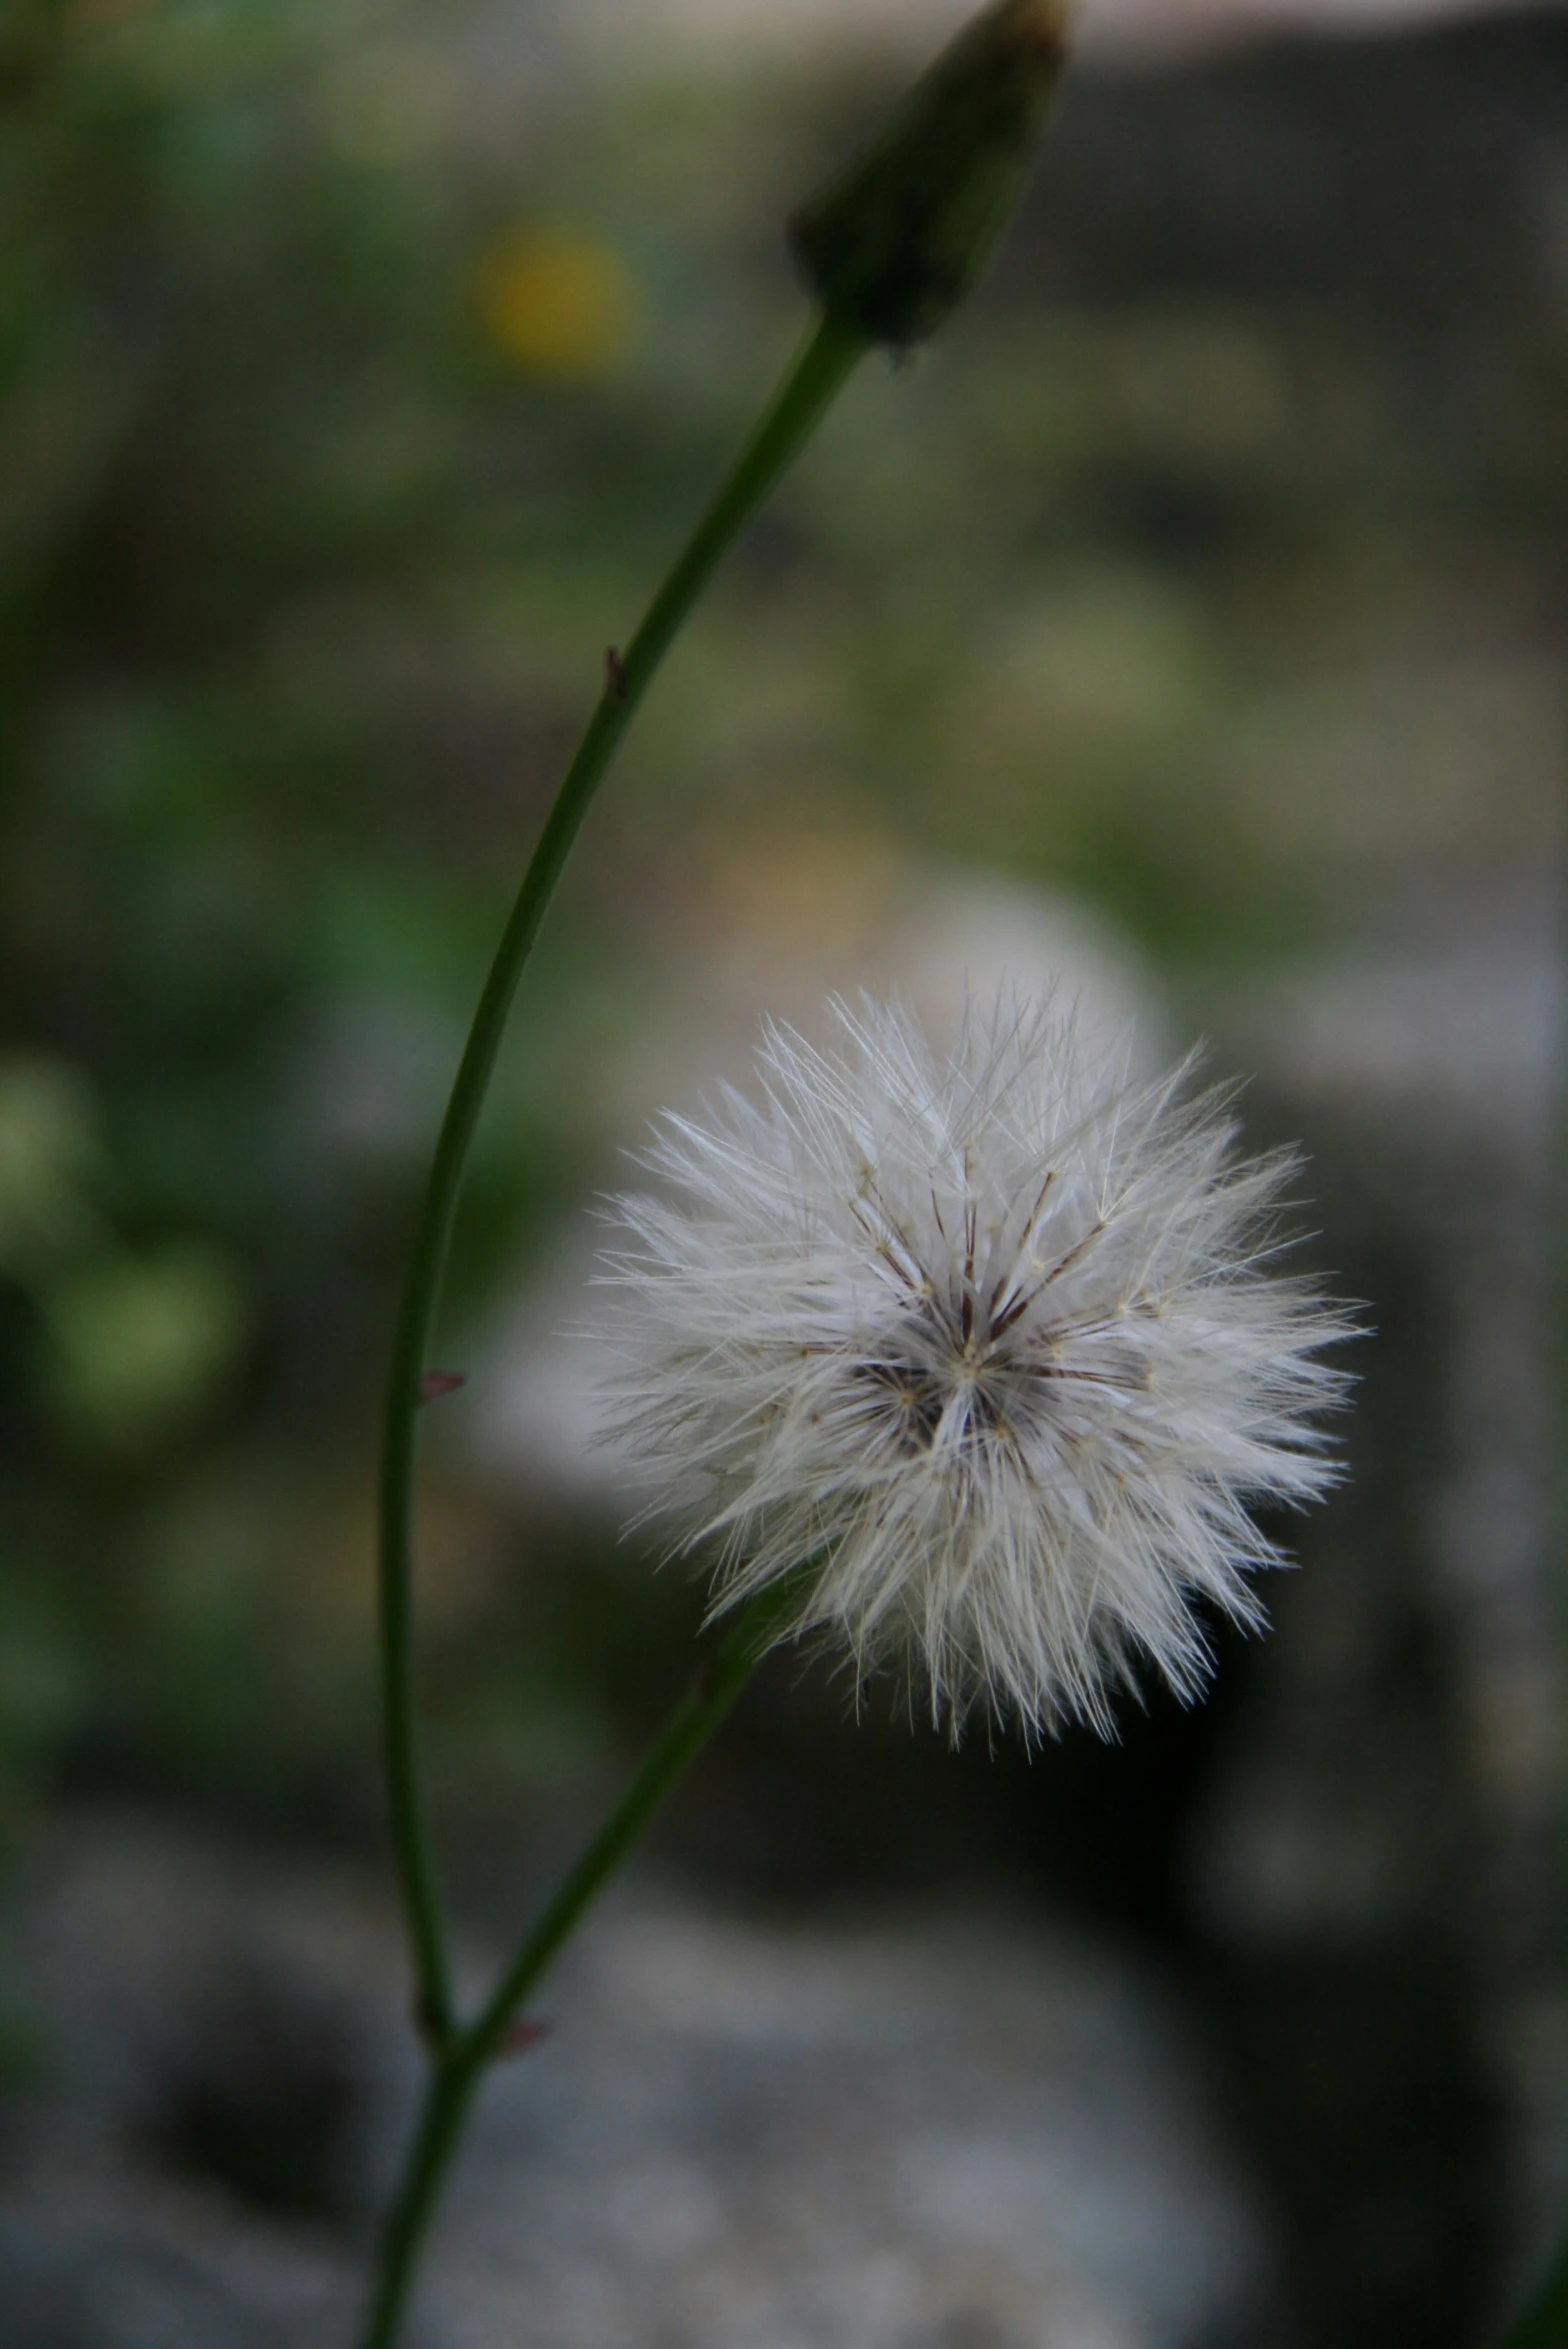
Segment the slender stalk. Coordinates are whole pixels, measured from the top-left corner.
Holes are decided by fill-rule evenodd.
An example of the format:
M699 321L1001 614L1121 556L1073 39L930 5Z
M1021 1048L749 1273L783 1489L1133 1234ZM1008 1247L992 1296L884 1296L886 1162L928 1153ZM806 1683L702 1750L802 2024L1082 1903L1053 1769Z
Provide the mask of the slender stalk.
M1531 2298L1502 2336L1497 2349L1560 2349L1568 2339L1568 2234L1557 2245L1548 2269Z
M382 2243L362 2349L393 2349L427 2232L462 2135L467 2115L487 2067L503 2052L520 2009L584 1916L638 1842L652 1818L722 1723L765 1653L787 1598L767 1592L740 1615L676 1709L623 1796L546 1905L485 2007L469 2025L455 2029L433 2061L421 2115Z
M1557 1239L1550 1270L1552 1316L1549 1364L1558 1437L1550 1472L1553 1531L1552 1612L1558 1639L1558 1676L1568 1673L1568 1239L1568 1086L1568 1068L1560 1068L1552 1188ZM1568 2340L1568 2230L1563 2229L1531 2291L1498 2339L1497 2349L1561 2349ZM1556 1833L1548 1892L1560 1980L1568 1966L1568 1814L1560 1772L1556 1793Z
M416 1431L427 1352L463 1176L516 988L549 902L594 794L661 663L723 557L793 460L869 346L859 333L822 317L816 324L749 442L666 578L624 655L609 656L604 690L543 829L484 986L439 1137L406 1277L386 1398L379 1496L380 1663L385 1757L395 1849L415 1964L420 2025L435 2056L454 2044L457 2026L450 1957L429 1830L418 1751L413 1655L412 1518Z

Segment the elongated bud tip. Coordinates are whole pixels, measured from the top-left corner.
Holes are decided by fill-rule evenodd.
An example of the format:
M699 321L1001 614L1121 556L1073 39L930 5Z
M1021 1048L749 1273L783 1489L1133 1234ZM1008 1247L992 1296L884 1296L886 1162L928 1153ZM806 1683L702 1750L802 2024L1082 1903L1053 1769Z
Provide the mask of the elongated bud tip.
M953 39L913 88L880 139L790 221L790 245L806 280L828 315L873 341L903 348L931 336L977 281L1022 194L1065 62L1073 0L994 0Z
M903 349L926 340L970 292L1020 201L1066 60L1072 0L992 0L920 77L879 140L789 222L791 250L825 313L869 340Z

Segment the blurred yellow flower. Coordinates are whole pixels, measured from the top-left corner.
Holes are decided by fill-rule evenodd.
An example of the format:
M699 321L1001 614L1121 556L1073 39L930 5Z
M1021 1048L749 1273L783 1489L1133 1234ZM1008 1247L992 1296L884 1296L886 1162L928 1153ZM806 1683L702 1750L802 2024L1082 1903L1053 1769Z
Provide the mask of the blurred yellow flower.
M635 281L618 254L589 233L566 229L515 234L494 247L481 264L477 289L479 316L489 337L518 367L531 374L564 383L593 382L611 374L623 363L638 335L642 305Z

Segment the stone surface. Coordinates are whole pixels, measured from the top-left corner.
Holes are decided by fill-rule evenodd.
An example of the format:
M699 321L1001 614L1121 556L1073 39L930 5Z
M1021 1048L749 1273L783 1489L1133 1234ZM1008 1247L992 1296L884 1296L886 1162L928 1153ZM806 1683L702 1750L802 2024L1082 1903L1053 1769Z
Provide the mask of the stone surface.
M1187 1830L1192 1908L1230 1982L1238 2109L1250 2111L1262 2167L1304 2231L1300 2292L1324 2341L1353 2306L1376 2339L1425 2305L1427 2326L1487 2327L1496 2308L1464 2300L1460 2271L1520 2273L1559 2220L1568 2178L1562 2119L1565 2025L1550 1899L1563 1777L1563 1661L1553 1599L1553 1361L1560 1217L1555 1145L1568 1029L1563 907L1555 889L1522 886L1502 904L1432 905L1373 942L1208 1005L1223 1063L1258 1071L1248 1115L1308 1143L1303 1182L1337 1286L1366 1300L1345 1493L1298 1536L1303 1572L1278 1586L1273 1637L1251 1658L1204 1797ZM1316 2182L1338 2174L1342 2210Z
M1183 2020L1141 1971L1090 1938L996 1913L794 1929L723 1919L645 1885L612 1901L550 1989L548 2039L492 2080L435 2244L418 2337L447 2349L797 2349L1156 2349L1235 2336L1265 2271L1259 2222L1210 2128ZM91 1821L68 1832L21 1919L28 1999L53 2055L44 2083L6 2108L6 2216L0 2230L0 2340L10 2349L325 2349L347 2337L362 2242L407 2123L415 2067L398 2022L400 1964L388 1914L329 1873L271 1869L115 1824Z

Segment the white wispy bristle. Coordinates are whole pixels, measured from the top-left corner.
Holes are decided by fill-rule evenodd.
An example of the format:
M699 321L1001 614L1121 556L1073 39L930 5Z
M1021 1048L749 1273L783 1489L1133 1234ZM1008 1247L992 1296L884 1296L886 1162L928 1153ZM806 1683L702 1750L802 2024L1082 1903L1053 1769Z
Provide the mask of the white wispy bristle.
M1249 1514L1261 1502L1308 1503L1335 1477L1317 1421L1344 1383L1318 1356L1349 1324L1310 1284L1279 1272L1276 1218L1292 1158L1241 1159L1223 1095L1193 1092L1190 1062L1156 1084L1128 1082L1123 1062L1087 1064L1069 1012L1003 999L967 1011L954 1049L937 1053L904 1006L836 1004L829 1050L772 1027L759 1050L759 1098L726 1089L700 1122L667 1115L643 1161L666 1195L621 1198L613 1211L632 1236L609 1260L608 1278L624 1290L616 1426L654 1470L682 1547L716 1546L716 1611L809 1565L783 1635L829 1628L845 1640L859 1671L890 1662L928 1686L933 1715L956 1726L976 1707L1039 1732L1076 1717L1110 1729L1109 1694L1143 1656L1185 1697L1202 1686L1210 1661L1195 1598L1248 1625L1261 1620L1248 1573L1282 1561Z

